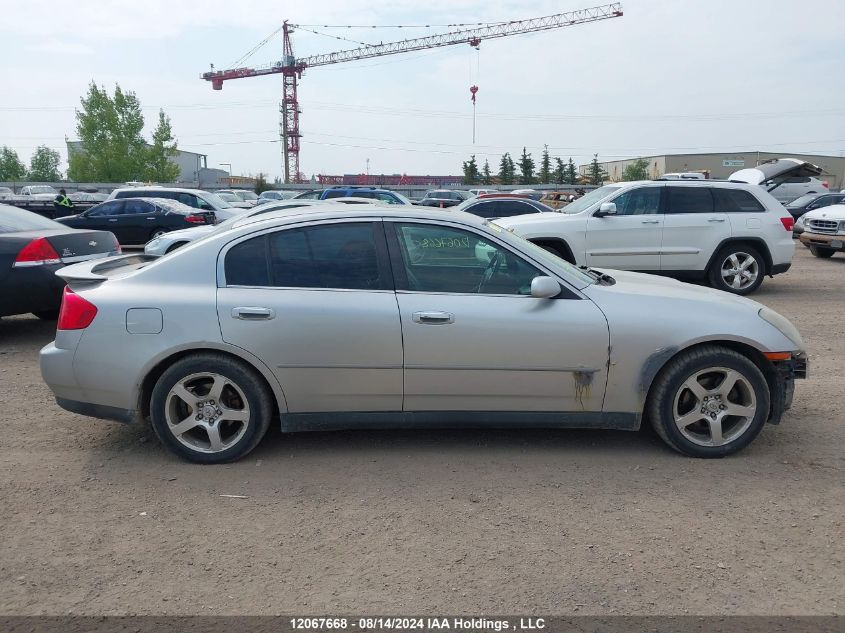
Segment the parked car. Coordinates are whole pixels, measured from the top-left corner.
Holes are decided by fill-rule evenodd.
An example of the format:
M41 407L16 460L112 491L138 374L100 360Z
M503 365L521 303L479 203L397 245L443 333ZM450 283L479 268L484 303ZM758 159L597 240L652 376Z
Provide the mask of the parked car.
M101 203L79 214L55 219L61 224L74 228L112 231L121 244L130 245L144 244L148 241L171 231L202 225L215 225L215 214L211 211L200 211L176 201L163 198L121 198Z
M490 193L495 193L499 190L488 188L484 188L480 189L469 189L468 192L474 196L477 196L481 194Z
M12 189L8 187L0 187L0 200L7 199L15 196L15 195Z
M498 224L515 232L575 264L655 273L689 279L707 279L713 287L737 294L747 294L757 289L765 276L779 274L790 268L795 246L792 239L793 219L780 203L760 186L716 181L642 181L610 184L594 190L563 208L562 213L542 214L497 220Z
M548 206L554 209L559 209L575 199L576 195L575 190L562 190L560 191L549 191L543 192L543 194L539 201Z
M748 168L732 173L728 179L732 182L746 182L764 187L770 193L781 203L786 204L806 194L827 193L828 183L815 178L823 172L821 167L793 158L782 158L762 163L754 168Z
M698 172L668 172L670 173L665 173L659 178L662 180L705 180L705 174Z
M509 192L512 194L517 195L521 195L526 197L537 201L541 200L544 195L544 192L531 189L519 189Z
M213 211L218 222L228 219L244 211L232 206L215 194L195 189L175 188L154 186L152 187L136 187L120 188L111 192L108 200L134 197L151 198L165 198L175 200L200 211Z
M235 193L228 191L216 191L215 194L231 206L236 208L247 209L252 208L254 205L239 198Z
M767 422L778 423L792 402L793 379L806 376L806 357L800 334L786 318L755 302L675 281L632 273L580 270L501 228L468 214L418 209L328 205L295 215L280 213L238 219L232 227L157 261L138 255L72 266L60 272L67 283L56 340L41 351L41 372L61 408L85 415L136 423L148 417L161 443L185 459L209 464L236 460L253 450L277 417L283 431L454 425L580 427L637 430L646 418L673 449L697 457L723 457L747 447Z
M555 212L552 208L540 202L527 198L512 196L510 197L486 198L471 198L455 207L454 210L466 212L483 218L492 219L549 212Z
M259 197L252 191L240 189L231 189L227 190L216 191L217 194L226 193L234 195L239 202L245 203L251 207L256 206L259 202Z
M109 194L106 193L78 191L68 194L68 198L74 203L85 202L102 202L108 199Z
M845 200L845 194L841 193L829 193L819 194L807 194L796 199L785 206L792 216L797 220L808 211L836 204L842 204Z
M408 205L412 204L410 200L398 193L388 190L371 187L353 186L337 186L325 189L321 192L317 199L324 200L329 200L338 198L349 197L364 198L389 204L400 205Z
M34 200L52 200L60 193L50 185L29 185L22 187L18 195Z
M155 236L145 245L144 253L151 256L158 257L172 252L192 242L205 237L216 231L225 231L232 227L234 223L243 218L258 216L279 210L290 211L316 205L330 204L325 202L312 200L288 200L284 201L274 201L254 208L217 225L198 226L169 232Z
M837 204L830 206L810 211L801 217L804 229L800 236L800 240L811 252L815 256L821 258L830 258L837 252L845 251L845 204Z
M58 315L64 281L53 274L67 264L120 254L121 249L113 234L105 231L87 231L71 229L45 217L16 207L0 204L0 316L32 313L40 318L53 319Z
M431 207L446 208L456 206L471 198L470 194L466 192L458 190L429 190L421 200L416 203L417 205Z
M295 192L293 191L268 190L263 192L259 196L259 200L258 204L263 204L269 201L275 201L291 199L295 196Z

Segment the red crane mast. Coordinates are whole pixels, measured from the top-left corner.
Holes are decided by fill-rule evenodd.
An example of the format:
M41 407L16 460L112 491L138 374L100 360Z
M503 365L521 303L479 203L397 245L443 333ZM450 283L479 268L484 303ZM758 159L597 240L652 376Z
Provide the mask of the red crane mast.
M305 69L332 64L341 63L458 44L467 44L476 47L484 40L554 29L623 16L621 3L612 3L584 9L535 18L495 23L473 28L460 29L444 33L392 42L361 46L357 48L310 56L297 59L294 54L290 35L297 27L285 21L283 25L283 60L267 65L206 72L200 77L211 82L214 90L222 90L223 81L274 74L283 74L283 97L281 106L284 153L285 181L291 182L291 172L295 181L299 179L300 130L299 125L300 110L297 98L297 83Z

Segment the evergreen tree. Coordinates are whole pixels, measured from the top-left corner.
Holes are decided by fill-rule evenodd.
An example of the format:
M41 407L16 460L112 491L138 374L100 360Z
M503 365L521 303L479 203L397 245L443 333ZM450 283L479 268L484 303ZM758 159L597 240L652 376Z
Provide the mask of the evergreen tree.
M607 173L603 169L599 163L597 158L597 154L594 154L594 156L589 167L588 174L590 184L597 185L602 185L607 177Z
M472 155L469 161L463 162L463 170L464 174L463 179L463 184L473 185L478 183L479 178L479 174L475 155Z
M538 176L539 182L543 184L548 184L552 181L551 160L548 149L548 145L544 145L544 147L541 158L540 168Z
M26 168L23 162L19 158L17 152L13 149L4 145L0 150L0 181L16 181L23 180L26 175Z
M513 162L510 157L509 153L506 152L501 158L498 176L499 183L503 185L509 185L513 183Z
M492 179L489 162L486 158L482 171L482 183L488 186L492 184Z
M175 182L181 173L181 168L170 159L178 154L177 143L173 137L170 120L163 110L160 110L158 124L153 134L153 143L147 150L145 175L147 180L154 182L166 183Z
M534 181L534 172L535 164L530 153L527 153L525 146L519 163L520 173L520 184L531 185Z
M565 172L566 170L563 161L559 157L555 157L555 162L556 166L554 172L554 183L561 184L566 182L565 177L566 176Z
M508 152L507 158L508 170L510 182L512 185L516 180L516 171L515 164L512 158Z
M567 164L565 174L564 182L568 184L578 184L578 175L576 167L571 157L570 157Z

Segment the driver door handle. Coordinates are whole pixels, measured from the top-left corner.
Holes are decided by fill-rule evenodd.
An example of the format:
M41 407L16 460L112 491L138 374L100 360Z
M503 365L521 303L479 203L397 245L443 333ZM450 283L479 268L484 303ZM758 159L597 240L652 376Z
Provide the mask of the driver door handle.
M641 223L646 224L659 224L661 220L657 219L653 219L655 220L642 220Z
M412 316L413 321L417 323L424 324L438 325L443 324L449 324L454 323L454 314L446 312L436 311L427 311L425 312L414 312Z
M710 218L709 217L708 222L714 223L718 223L725 222L725 219L723 218Z
M275 315L275 311L269 308L261 307L234 307L231 312L231 316L236 319L245 320L266 320L273 319Z

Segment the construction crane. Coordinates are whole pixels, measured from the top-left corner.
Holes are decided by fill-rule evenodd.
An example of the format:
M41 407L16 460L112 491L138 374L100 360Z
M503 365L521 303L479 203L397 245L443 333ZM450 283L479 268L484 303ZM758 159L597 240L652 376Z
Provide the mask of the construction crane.
M285 21L282 26L283 40L283 56L281 61L262 66L236 68L225 70L212 70L203 74L201 78L211 82L214 90L222 90L223 81L274 74L283 74L283 97L281 107L285 182L291 182L291 171L295 182L299 180L300 131L299 122L300 109L297 98L297 84L304 70L316 67L459 44L468 44L476 48L484 40L555 29L623 16L621 3L612 3L599 6L530 19L493 23L475 28L467 28L423 37L363 46L357 48L299 58L295 57L290 35L298 26Z

